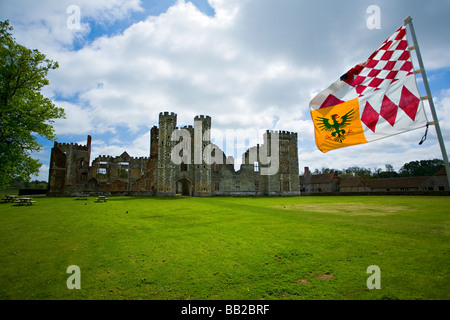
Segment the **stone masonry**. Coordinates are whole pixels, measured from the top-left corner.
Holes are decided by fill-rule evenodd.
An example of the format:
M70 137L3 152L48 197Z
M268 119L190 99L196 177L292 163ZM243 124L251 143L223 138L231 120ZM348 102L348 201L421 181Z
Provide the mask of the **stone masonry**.
M265 143L249 148L243 155L243 161L239 170L235 170L233 157L227 157L219 147L211 143L211 117L202 115L194 117L194 124L177 128L177 117L175 113L164 112L159 114L159 126L152 127L150 133L150 157L132 157L125 152L115 157L103 155L95 158L90 165L91 136L87 136L87 145L70 144L55 142L51 153L48 196L75 196L81 194L172 196L180 195L189 196L235 196L300 195L298 161L297 133L282 131L265 131L263 138Z

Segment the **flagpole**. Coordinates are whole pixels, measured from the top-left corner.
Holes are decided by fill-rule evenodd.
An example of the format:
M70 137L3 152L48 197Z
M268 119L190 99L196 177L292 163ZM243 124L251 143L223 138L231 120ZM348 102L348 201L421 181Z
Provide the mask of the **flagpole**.
M408 16L404 21L404 25L409 24L411 35L414 45L413 47L409 48L410 50L415 49L420 69L419 71L422 75L423 81L426 91L427 95L424 99L428 98L429 104L433 118L435 127L443 158L446 171L448 186L450 189L450 167L447 153L445 147L443 138L434 104L428 82L425 70L417 40L412 22L412 17Z

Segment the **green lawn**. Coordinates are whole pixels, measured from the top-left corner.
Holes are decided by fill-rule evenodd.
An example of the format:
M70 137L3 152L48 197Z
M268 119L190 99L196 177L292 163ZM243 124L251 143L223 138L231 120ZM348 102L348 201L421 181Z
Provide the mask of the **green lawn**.
M450 239L449 235L450 197L376 196L351 197L188 198L171 198L110 197L107 203L95 203L95 196L88 199L34 197L37 203L26 207L0 203L0 299L287 299L450 299ZM78 265L81 272L81 289L67 289L66 282L70 275L66 271L69 265ZM366 268L375 264L381 269L381 289L368 290L366 282L370 275Z

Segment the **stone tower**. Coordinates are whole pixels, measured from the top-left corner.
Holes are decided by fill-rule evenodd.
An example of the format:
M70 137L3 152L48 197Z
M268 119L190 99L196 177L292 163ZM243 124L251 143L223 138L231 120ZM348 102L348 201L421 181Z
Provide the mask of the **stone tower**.
M211 116L198 115L194 119L194 178L195 182L193 196L210 196L212 191L211 174L211 162L209 157L204 152L205 147L211 143Z
M290 195L300 195L299 187L298 150L298 145L297 132L281 131L280 132L280 184L283 194Z
M157 196L174 196L176 193L176 184L175 180L176 168L175 164L171 161L171 152L176 143L172 141L172 133L176 130L177 116L175 113L163 112L159 113L159 124L158 147L157 183Z
M272 155L271 152L278 152L278 171L274 174L267 175L267 193L270 195L299 195L299 182L298 178L299 174L298 167L298 155L297 134L296 132L282 131L271 131L267 130L264 136L264 140L267 145L267 152L272 161L271 165L273 170L276 160ZM273 144L278 142L278 148Z

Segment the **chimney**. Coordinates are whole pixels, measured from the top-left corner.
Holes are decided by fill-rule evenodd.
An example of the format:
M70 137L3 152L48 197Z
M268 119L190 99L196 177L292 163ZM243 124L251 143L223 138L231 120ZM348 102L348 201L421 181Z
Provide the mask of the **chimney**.
M310 175L309 167L304 167L304 176L306 177Z
M88 164L90 164L91 148L91 144L92 138L89 134L87 137L87 149L88 153L87 157L89 158L86 159Z

